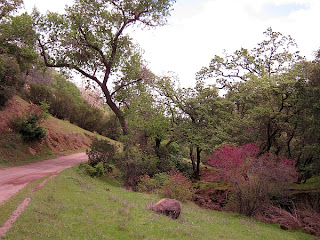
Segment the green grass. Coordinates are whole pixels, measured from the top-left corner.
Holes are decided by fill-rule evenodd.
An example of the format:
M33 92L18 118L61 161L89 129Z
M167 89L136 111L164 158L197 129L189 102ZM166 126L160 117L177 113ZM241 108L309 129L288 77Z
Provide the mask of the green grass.
M33 194L31 190L46 178L50 177L48 176L45 177L40 179L39 179L29 184L24 188L22 189L8 200L0 205L0 226L2 226L7 220L15 209L22 203L25 198L29 197Z
M47 147L48 146L43 145L42 149L34 155L30 154L29 149L30 145L22 140L22 138L18 134L13 133L0 136L0 167L7 167L16 166L29 163L40 161L56 157L57 155Z
M50 129L50 126L53 126L55 131L55 132L62 133L78 133L84 135L88 135L99 138L100 139L108 140L110 143L118 147L118 148L122 148L122 146L123 144L119 142L101 135L94 133L91 132L81 128L73 124L72 124L68 121L63 120L55 118L51 116L48 119L47 123L44 124L45 127Z
M307 179L306 183L296 184L294 185L293 189L298 190L320 190L320 176L315 176L317 177L313 177L309 179Z
M50 180L34 195L29 205L13 227L3 239L122 239L213 239L267 239L295 240L314 239L314 237L300 232L290 232L281 230L278 225L264 224L236 214L230 214L214 211L201 209L192 203L182 204L182 214L178 220L173 220L167 217L153 213L147 207L161 199L156 195L131 192L99 180L91 178L78 171L76 167L63 171L60 175Z

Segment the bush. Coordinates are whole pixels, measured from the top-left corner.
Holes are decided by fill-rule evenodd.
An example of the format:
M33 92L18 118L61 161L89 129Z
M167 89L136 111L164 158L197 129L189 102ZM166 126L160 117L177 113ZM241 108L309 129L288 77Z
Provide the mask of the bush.
M12 126L14 130L20 134L25 141L28 141L39 140L45 137L47 132L46 131L43 127L39 126L40 122L48 116L46 109L45 110L46 105L42 105L45 107L39 107L35 105L30 105L28 110L26 111L28 115L18 117L12 120Z
M222 170L226 180L232 184L232 193L228 205L229 209L233 210L246 215L251 216L255 213L270 200L272 196L285 196L286 190L297 178L297 173L294 165L295 161L290 159L280 159L276 156L272 154L265 154L261 156L257 156L258 149L252 144L238 147L226 146L222 147L209 159L208 164Z
M142 152L136 147L129 147L123 152L118 154L117 158L116 158L115 162L117 166L121 171L126 185L129 186L134 186L138 182L140 177L146 174L152 176L160 171L157 167L159 159L155 156L147 154Z
M81 164L80 162L79 169L80 169L90 176L90 177L94 177L97 176L97 171L95 167L93 167L87 163L82 162Z
M115 147L106 140L100 139L102 140L95 138L91 145L91 148L89 152L87 149L87 154L89 159L88 162L92 167L95 167L98 163L102 163L104 168L108 168L108 167L112 160L115 154Z
M160 188L160 185L155 178L150 178L150 176L146 174L146 175L141 176L137 185L137 191L142 192L151 192L155 190L156 189Z
M103 135L108 136L109 131L105 130L111 129L115 130L120 128L116 128L116 125L112 126L108 126L109 122L103 112L103 111L84 102L77 87L72 83L65 80L57 81L55 83L48 86L32 83L30 86L29 92L26 97L29 100L38 105L42 102L46 102L50 106L49 111L52 115L60 119L68 120L72 123L77 125L80 127L93 132L95 131Z
M155 174L153 178L150 178L150 176L146 174L146 175L141 176L137 185L137 191L142 192L152 192L156 190L161 188L168 179L168 175L165 173L158 173L160 174Z
M191 200L193 195L191 181L182 174L183 173L177 172L172 172L168 177L168 179L164 184L162 188L162 194L166 197L173 199L175 199L181 201Z
M165 185L164 184L168 179L168 174L166 173L157 173L159 174L155 174L154 177L159 184L161 186Z
M102 177L106 172L106 168L104 166L103 162L99 162L95 167L95 176L100 177Z
M46 131L43 127L38 126L39 119L34 115L30 116L29 116L27 120L22 123L20 127L19 132L22 136L25 141L39 140L45 137L47 132Z
M182 156L178 155L177 156L172 154L170 154L169 157L169 161L174 164L174 168L178 171L182 173L187 177L191 178L193 174L193 172L192 165L183 159Z

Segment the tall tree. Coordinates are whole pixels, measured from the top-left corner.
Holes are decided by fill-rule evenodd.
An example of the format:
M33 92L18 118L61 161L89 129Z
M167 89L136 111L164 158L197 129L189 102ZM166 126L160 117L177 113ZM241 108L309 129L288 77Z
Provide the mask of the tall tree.
M27 70L37 61L37 55L34 49L34 32L32 29L32 18L26 14L15 16L13 14L21 5L23 1L17 0L8 0L6 1L0 1L0 71L1 69L0 78L0 106L4 106L7 101L12 97L16 89L19 89L23 84L21 73L27 73Z
M261 154L271 150L279 154L283 147L282 145L287 145L288 154L290 157L290 145L296 133L297 123L296 116L299 111L299 95L302 90L301 87L304 83L304 78L297 66L302 59L296 49L295 41L289 36L285 36L269 28L264 33L266 39L251 50L242 48L232 54L227 54L223 57L215 56L208 67L203 68L198 74L198 79L214 78L219 83L228 91L227 98L234 103L235 107L234 116L234 122L239 131L235 135L239 140L239 144L246 144L238 136L245 136L247 140L261 143Z
M0 0L0 20L7 16L11 13L17 10L23 3L23 1L21 0Z
M123 112L120 107L116 105L115 96L118 91L129 85L142 81L144 79L143 70L143 63L140 51L133 43L126 31L130 27L135 25L145 27L154 27L164 25L175 0L76 0L73 6L66 8L66 14L61 14L49 12L45 17L36 12L34 14L38 36L38 41L45 64L49 67L63 68L73 70L83 75L85 78L98 84L102 90L106 98L106 102L118 118L124 135L128 135L128 126ZM112 81L114 89L110 87Z
M218 94L217 88L212 85L205 86L204 82L198 81L195 88L175 88L174 84L170 78L166 77L160 80L158 84L161 94L166 97L171 105L171 112L174 112L174 118L175 125L174 132L176 139L184 140L189 146L189 152L193 170L193 179L200 179L200 173L201 155L202 151L210 151L223 142L228 140L228 135L225 130L225 122L229 120L231 110L228 102L223 100Z
M212 59L208 67L202 68L197 75L198 79L204 79L213 78L225 88L232 87L233 83L250 80L255 77L265 77L269 78L275 75L283 73L289 69L296 63L301 60L301 58L298 51L296 50L297 46L294 40L291 36L285 36L279 32L274 32L270 26L264 33L266 38L263 42L258 43L256 47L250 50L243 48L236 51L232 54L225 53L225 57L216 56Z

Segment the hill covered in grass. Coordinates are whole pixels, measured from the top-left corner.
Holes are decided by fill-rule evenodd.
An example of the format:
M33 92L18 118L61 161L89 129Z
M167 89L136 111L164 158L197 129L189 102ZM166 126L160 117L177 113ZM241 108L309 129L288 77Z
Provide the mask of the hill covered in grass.
M16 96L8 102L7 106L0 111L0 167L17 165L46 159L81 151L88 149L93 139L99 135L85 130L68 122L50 116L45 120L41 122L40 126L46 130L47 134L43 139L35 141L25 141L20 134L13 130L12 123L14 119L24 114L28 111L30 104L19 97ZM109 139L113 144L119 144L114 141Z
M90 177L84 174L76 166L71 169L65 170L58 176L48 181L45 186L41 188L39 192L35 193L30 204L4 239L198 239L252 239L293 240L314 239L314 237L298 231L294 232L280 230L278 225L265 224L237 214L232 214L202 209L189 202L182 205L182 214L178 220L173 220L167 217L153 213L149 207L161 199L158 195L138 193L125 190L109 182Z

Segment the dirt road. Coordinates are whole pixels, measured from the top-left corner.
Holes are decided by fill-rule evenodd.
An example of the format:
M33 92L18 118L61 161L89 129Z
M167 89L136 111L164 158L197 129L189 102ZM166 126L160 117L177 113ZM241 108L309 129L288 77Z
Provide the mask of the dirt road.
M8 199L17 192L28 184L36 180L49 174L59 172L64 169L75 165L78 163L88 160L86 153L77 153L71 155L43 161L41 162L8 168L0 169L0 204Z

